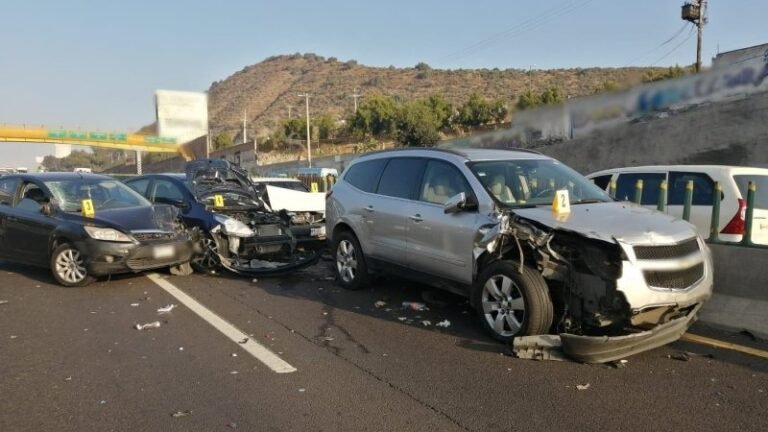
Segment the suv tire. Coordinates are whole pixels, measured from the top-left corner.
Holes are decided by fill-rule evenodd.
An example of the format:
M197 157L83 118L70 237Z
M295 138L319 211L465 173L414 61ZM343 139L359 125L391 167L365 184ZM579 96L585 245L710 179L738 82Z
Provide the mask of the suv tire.
M361 247L356 237L352 232L344 231L339 234L334 240L334 268L339 282L342 287L349 290L359 290L366 286L369 278L367 264Z
M481 272L476 282L473 294L476 307L483 327L493 338L501 342L510 343L516 337L548 333L553 320L553 306L545 280L538 272L528 267L523 267L523 273L519 273L519 264L507 261L499 261L490 265Z

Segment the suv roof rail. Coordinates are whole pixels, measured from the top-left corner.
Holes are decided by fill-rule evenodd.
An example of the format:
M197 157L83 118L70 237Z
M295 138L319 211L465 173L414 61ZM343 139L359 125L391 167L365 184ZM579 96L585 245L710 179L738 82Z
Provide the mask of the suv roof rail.
M387 153L398 151L439 151L461 156L467 156L456 149L445 148L431 147L403 147L401 148L397 148L367 152L361 155L361 157L378 154Z

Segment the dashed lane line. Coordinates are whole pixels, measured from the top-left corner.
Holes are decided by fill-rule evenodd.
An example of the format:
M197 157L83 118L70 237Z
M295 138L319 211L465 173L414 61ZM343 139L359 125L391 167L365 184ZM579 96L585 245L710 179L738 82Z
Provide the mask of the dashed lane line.
M255 341L245 333L240 330L207 308L190 296L156 273L146 275L148 278L175 298L243 349L272 370L277 373L289 373L297 371L297 369L282 359L267 348ZM245 343L241 343L244 339Z
M719 340L689 333L682 334L681 340L691 342L707 345L719 348L726 349L768 359L768 351L758 349Z

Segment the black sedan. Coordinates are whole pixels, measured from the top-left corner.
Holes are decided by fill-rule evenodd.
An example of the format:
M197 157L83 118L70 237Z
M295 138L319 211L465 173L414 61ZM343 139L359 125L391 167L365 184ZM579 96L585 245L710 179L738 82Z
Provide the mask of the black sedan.
M155 206L121 182L105 176L77 173L14 174L0 178L0 258L21 263L50 268L57 282L65 286L84 286L101 276L174 266L188 262L192 256L195 239L191 233L178 222L178 210L170 206Z

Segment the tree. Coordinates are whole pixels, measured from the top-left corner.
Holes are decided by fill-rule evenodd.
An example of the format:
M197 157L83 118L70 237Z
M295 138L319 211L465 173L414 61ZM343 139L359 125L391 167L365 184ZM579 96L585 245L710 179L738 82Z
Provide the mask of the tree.
M519 110L523 110L540 105L541 104L541 100L539 95L534 94L531 90L527 90L520 95L516 105Z
M427 99L427 103L434 115L440 129L445 130L450 130L453 120L453 106L440 94L433 94Z
M495 123L499 124L504 123L507 119L509 113L509 109L503 99L496 99L490 103L491 115Z
M306 139L306 118L292 118L294 119L287 120L283 123L283 127L284 137L295 139Z
M336 129L336 122L331 114L327 112L324 112L317 116L313 119L313 123L318 127L319 131L319 139L325 140L330 139L334 136Z
M380 93L372 93L366 97L359 107L357 112L351 115L348 122L351 133L359 139L365 139L368 135L379 136L388 135L393 132L393 128L397 113L397 107L393 99Z
M220 132L215 135L213 141L212 145L214 150L219 150L233 145L233 140L231 135L227 132Z
M549 87L542 92L540 99L542 105L550 105L562 103L564 99L560 91L557 87Z
M593 94L597 94L605 92L611 92L619 90L620 86L614 81L608 80L610 81L605 81L593 89Z
M459 121L464 127L469 128L478 127L482 125L490 123L493 118L491 111L491 104L484 98L476 94L472 94L467 102L459 109Z
M664 80L668 79L677 78L686 75L686 70L677 65L673 66L675 67L670 67L666 70L656 71L646 71L642 79L643 83L655 82Z
M522 110L543 105L550 105L562 103L564 99L560 91L557 87L549 87L540 94L538 95L529 90L521 94L516 105L518 109Z
M428 100L417 100L404 104L401 108L398 114L396 124L397 129L396 136L396 140L400 146L432 146L438 141L440 136L438 131L439 123L432 109Z

